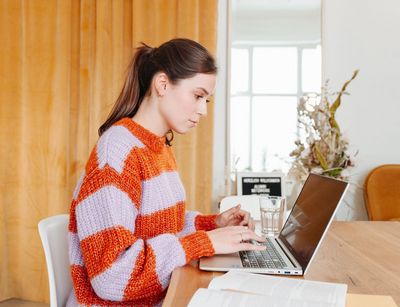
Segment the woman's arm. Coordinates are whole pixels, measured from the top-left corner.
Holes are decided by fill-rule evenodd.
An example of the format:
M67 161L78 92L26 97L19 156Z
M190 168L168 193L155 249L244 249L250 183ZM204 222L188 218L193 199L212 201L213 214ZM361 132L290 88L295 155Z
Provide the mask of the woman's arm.
M215 219L217 215L201 215L199 212L195 211L186 211L185 214L185 220L183 229L176 235L179 236L179 237L193 233L200 230L207 231L212 230L216 228Z
M254 231L255 227L254 222L251 218L249 212L240 209L240 204L234 207L223 212L219 214L206 215L202 215L197 212L193 211L187 211L185 217L185 223L184 228L181 233L184 234L190 233L199 230L209 231L218 228L230 226L247 226Z

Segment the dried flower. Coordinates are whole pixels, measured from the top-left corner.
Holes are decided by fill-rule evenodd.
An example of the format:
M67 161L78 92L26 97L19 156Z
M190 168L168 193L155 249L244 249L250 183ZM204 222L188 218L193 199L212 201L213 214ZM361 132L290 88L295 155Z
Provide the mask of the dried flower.
M348 142L341 133L340 128L335 118L335 114L341 103L341 99L342 95L347 94L346 89L349 84L358 74L358 70L355 70L350 80L344 83L339 93L329 93L327 80L321 94L308 95L300 99L298 105L298 124L301 138L305 141L299 139L295 141L296 148L291 152L290 156L295 158L289 173L299 180L304 180L310 171L332 177L344 179L348 176L348 172L343 172L346 168L354 166L354 159L348 152ZM333 95L338 95L333 103L329 103L329 98Z

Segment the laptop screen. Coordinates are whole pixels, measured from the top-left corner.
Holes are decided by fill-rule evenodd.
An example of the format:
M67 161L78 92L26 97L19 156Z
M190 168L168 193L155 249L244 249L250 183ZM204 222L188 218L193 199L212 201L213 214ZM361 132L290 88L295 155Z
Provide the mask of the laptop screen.
M313 174L310 174L307 179L279 236L279 238L285 245L293 255L302 267L304 272L328 225L338 205L347 186L346 182Z

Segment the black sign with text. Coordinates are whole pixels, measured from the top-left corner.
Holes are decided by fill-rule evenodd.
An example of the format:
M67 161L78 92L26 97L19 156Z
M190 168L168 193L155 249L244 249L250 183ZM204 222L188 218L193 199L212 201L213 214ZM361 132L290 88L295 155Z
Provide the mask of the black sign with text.
M282 186L281 177L241 177L242 191L242 195L261 194L267 194L273 196L282 196Z

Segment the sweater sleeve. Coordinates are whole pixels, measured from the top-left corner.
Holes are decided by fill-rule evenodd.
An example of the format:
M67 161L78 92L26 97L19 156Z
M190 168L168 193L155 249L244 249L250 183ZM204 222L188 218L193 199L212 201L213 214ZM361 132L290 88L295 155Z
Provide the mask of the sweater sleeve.
M141 185L140 180L132 180L128 187L126 178L122 178L115 170L107 166L103 169L96 171L85 178L80 189L86 197L79 197L75 208L76 228L80 247L90 283L97 296L103 300L118 301L126 301L143 299L156 296L164 291L168 286L171 274L174 269L185 264L189 261L200 257L214 255L214 250L211 242L205 231L197 231L179 238L172 234L162 234L147 240L135 236L135 223L139 209L138 198L133 195L141 195ZM140 177L130 173L130 178Z
M195 211L186 211L185 214L185 220L183 228L176 236L181 237L193 233L200 230L203 231L208 231L217 228L215 221L217 215L216 214L212 215L201 215L199 212Z
M195 221L195 226L196 230L203 230L207 231L212 230L217 228L216 221L217 214L213 214L211 215L197 215Z

